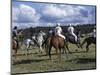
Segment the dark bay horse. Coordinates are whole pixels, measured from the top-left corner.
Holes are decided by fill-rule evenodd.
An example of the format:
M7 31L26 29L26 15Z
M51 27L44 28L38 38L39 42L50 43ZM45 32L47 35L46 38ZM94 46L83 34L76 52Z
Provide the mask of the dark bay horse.
M64 39L62 37L55 35L56 36L52 36L48 39L49 43L48 42L49 49L48 54L49 52L49 57L51 60L51 49L53 46L56 50L56 54L58 55L59 62L61 59L61 49L66 47L64 46L65 44ZM65 52L67 51L65 50L64 48Z
M81 45L82 46L86 43L87 43L86 46L86 52L90 51L89 50L89 46L92 44L95 44L96 46L96 38L92 37L89 37L85 38Z
M69 50L68 43L76 44L75 45L79 48L83 48L81 47L80 38L80 33L81 35L80 31L77 31L76 33L77 37L77 41L75 41L75 37L73 35L69 34L65 35L66 37L66 41L67 45L66 45L69 52L70 54L71 52Z

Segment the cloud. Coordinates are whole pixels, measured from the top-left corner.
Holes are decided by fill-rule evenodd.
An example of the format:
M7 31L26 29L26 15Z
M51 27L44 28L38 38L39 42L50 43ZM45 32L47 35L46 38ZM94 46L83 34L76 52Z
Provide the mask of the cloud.
M20 13L18 8L17 7L13 7L12 10L12 21L18 21L18 17Z
M23 27L28 27L33 26L31 27L38 26L47 26L48 23L51 23L53 27L53 24L58 23L58 22L63 24L76 23L84 24L89 23L95 23L95 8L94 6L90 6L74 5L58 4L51 4L37 3L29 4L19 3L21 4L17 4L13 5L12 10L12 21L14 26L16 25L22 28Z
M45 6L45 7L42 12L44 16L45 15L49 17L57 18L61 18L67 15L65 10L63 10L55 6L51 5L49 6Z
M12 12L12 16L13 16L12 20L15 22L23 23L27 22L26 23L34 22L38 22L41 16L41 15L37 13L35 9L27 5L23 4L22 4L17 7L13 7Z
M94 15L89 12L93 9L93 8L89 6L84 6L76 5L78 6L72 5L59 5L55 4L57 5L46 5L42 11L44 18L45 21L50 22L50 21L54 22L55 20L55 22L70 23L88 23L88 21L90 21L91 18L92 22L94 18L92 16Z

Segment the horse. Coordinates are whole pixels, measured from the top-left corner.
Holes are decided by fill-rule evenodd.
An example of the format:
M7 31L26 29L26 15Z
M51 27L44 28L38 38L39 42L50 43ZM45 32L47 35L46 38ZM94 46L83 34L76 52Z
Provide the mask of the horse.
M39 33L35 38L31 37L34 39L35 43L35 45L36 43L39 48L39 52L42 53L43 51L42 44L44 40L44 36L47 34L43 32L39 32Z
M77 41L75 41L75 37L73 35L69 34L65 35L66 37L66 44L68 45L66 45L69 52L70 53L71 53L68 46L69 43L75 44L78 48L83 48L81 47L80 38L80 31L77 31L76 33L77 37Z
M86 46L86 52L90 51L89 50L89 46L92 44L96 45L96 38L92 37L88 37L84 39L81 45L81 47L86 43L87 43Z
M65 50L65 54L66 52L65 47L65 43L63 38L57 35L54 35L52 36L47 39L48 43L49 44L47 44L49 48L48 49L48 53L50 60L51 58L51 50L53 46L56 50L56 54L58 55L59 62L61 59L61 49Z
M25 50L27 51L26 55L28 55L30 46L34 46L34 41L28 38L24 40Z
M14 57L16 60L17 52L19 47L18 46L18 42L16 40L12 39L12 48L14 52Z
M23 31L20 31L17 36L20 46L22 46L24 39Z

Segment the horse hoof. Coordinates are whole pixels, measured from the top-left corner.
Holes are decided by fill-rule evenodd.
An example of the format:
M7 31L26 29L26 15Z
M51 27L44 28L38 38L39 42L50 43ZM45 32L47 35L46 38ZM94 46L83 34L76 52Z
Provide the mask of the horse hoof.
M78 50L79 49L74 50L77 52Z
M86 52L88 52L87 50Z
M72 52L69 52L69 54L72 54Z

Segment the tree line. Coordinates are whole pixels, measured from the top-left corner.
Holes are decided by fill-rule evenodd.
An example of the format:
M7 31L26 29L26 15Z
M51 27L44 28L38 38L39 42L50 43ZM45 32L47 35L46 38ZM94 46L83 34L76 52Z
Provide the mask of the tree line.
M31 36L32 36L39 33L40 29L41 30L46 33L48 33L48 31L55 28L55 26L51 27L47 26L49 27L45 27L41 26L43 27L32 27L24 29L20 29L19 31L23 31L24 38L31 38ZM92 32L95 25L96 27L96 24L86 24L84 25L80 25L74 26L76 32L77 31L81 31L81 34L87 34ZM67 33L68 26L61 26L63 30L64 33Z

